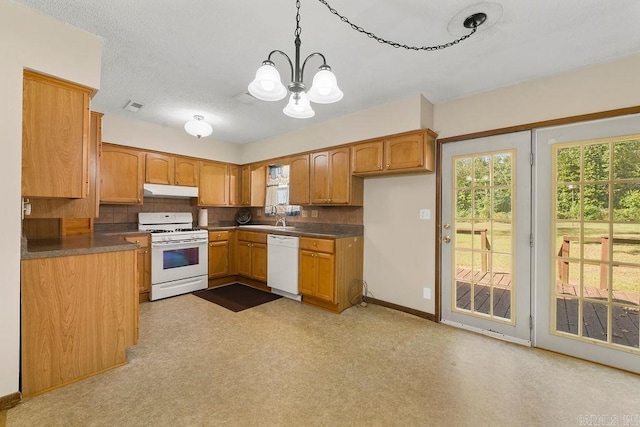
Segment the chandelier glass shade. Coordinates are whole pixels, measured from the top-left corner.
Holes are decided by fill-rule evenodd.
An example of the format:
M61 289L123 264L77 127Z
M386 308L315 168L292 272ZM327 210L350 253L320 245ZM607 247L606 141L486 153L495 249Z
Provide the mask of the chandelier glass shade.
M184 128L186 132L198 138L205 137L211 135L213 130L211 125L205 122L204 121L204 117L200 115L194 115L194 120L189 121L185 123Z
M287 87L291 93L288 105L282 110L286 115L295 118L310 118L316 114L311 107L310 102L326 104L336 102L342 99L343 95L337 84L337 79L326 62L324 55L318 52L313 53L307 56L300 67L300 48L301 42L300 37L301 29L299 24L300 20L300 2L297 1L296 29L294 33L295 55L294 61L285 53L279 50L273 50L257 71L255 78L248 86L249 93L258 99L266 101L277 101L283 99L287 93L287 89L281 81L280 76L271 58L276 53L285 57L290 65L291 75L291 82ZM313 79L312 85L307 93L303 80L304 70L308 60L316 56L322 58L322 64Z

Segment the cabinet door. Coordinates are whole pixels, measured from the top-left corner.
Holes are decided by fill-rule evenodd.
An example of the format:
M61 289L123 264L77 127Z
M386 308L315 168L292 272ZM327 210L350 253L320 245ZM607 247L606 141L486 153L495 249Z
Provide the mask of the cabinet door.
M145 159L145 182L155 184L174 185L174 158L175 157L156 153L147 153Z
M259 281L266 283L267 279L267 245L262 243L253 243L251 247L251 262L252 278Z
M266 190L267 168L266 166L252 166L251 171L251 206L256 207L261 207L265 206L266 196Z
M100 191L100 201L105 203L141 204L143 200L144 157L144 153L136 150L104 144L103 147L100 169L101 176Z
M22 146L22 193L23 197L82 198L87 197L89 182L89 125L90 121L89 98L90 90L85 88L25 70L23 83Z
M102 140L101 135L101 121L103 113L91 112L90 123L89 166L89 191L86 198L78 199L52 198L43 198L31 199L31 215L27 218L82 218L84 219L97 217L99 212L99 198L100 186L99 180L100 174L99 170Z
M228 263L229 257L229 241L216 241L209 243L208 262L208 273L210 278L224 277L229 274L229 267Z
M133 236L127 236L123 238L130 243L136 243L140 245L140 247L137 251L137 281L139 293L150 292L151 288L151 257L149 245L150 245L148 237Z
M424 149L424 133L415 134L392 138L385 141L385 170L397 170L423 167L425 158Z
M316 292L316 281L317 275L315 259L315 252L304 250L300 250L299 255L299 274L298 278L299 290L303 295L315 296Z
M250 206L251 202L251 165L244 165L241 169L241 204L244 206Z
M334 254L316 253L315 258L317 274L316 279L316 291L315 296L330 302L335 302L335 295L334 268L335 264L334 259Z
M175 179L174 181L175 185L186 186L198 186L198 177L199 173L197 160L181 157L175 157Z
M213 162L206 162L202 161L199 166L200 170L199 191L198 204L202 206L223 206L228 205L229 195L228 170L228 164Z
M310 173L309 168L309 155L307 154L300 156L291 158L290 162L289 183L289 205L304 205L309 204L309 177Z
M241 171L241 167L237 165L229 165L229 206L238 206L242 205L242 200Z
M251 242L243 241L239 241L237 248L237 271L239 275L247 277L251 277Z
M325 204L329 202L329 190L328 186L330 169L329 171L329 152L318 152L311 154L310 177L310 202L316 204Z
M347 147L329 151L329 163L330 167L329 184L330 190L329 199L329 203L334 204L348 204L350 200L350 187L351 181L349 148Z
M352 148L352 173L359 173L381 171L383 166L383 149L384 145L382 140L354 145Z

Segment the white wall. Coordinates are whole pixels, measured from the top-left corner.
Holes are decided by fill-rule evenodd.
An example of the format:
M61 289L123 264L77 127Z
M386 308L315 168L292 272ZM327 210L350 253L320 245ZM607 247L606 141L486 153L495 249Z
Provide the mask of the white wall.
M182 129L170 128L137 120L127 117L111 114L105 114L103 118L103 141L123 145L184 155L233 163L241 163L241 145L216 140L214 135L199 139L188 134Z
M0 200L8 203L0 212L0 218L5 234L0 244L0 257L3 261L2 276L0 283L0 362L0 398L18 391L20 336L20 292L21 194L22 76L23 68L29 68L94 88L99 88L100 74L101 39L80 30L38 14L6 0L0 0L0 82L0 134L2 138L2 148L3 166L0 170Z
M640 105L640 55L635 55L607 63L491 91L437 105L434 109L434 130L438 133L440 138L552 119Z
M419 129L421 124L420 109L423 97L420 94L373 108L324 122L296 131L242 145L242 155L243 163L247 163L346 143L412 130Z

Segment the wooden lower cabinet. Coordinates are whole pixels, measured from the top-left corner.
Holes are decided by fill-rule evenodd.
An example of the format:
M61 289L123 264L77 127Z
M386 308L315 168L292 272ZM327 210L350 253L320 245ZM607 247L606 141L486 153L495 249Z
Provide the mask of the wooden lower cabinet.
M235 231L227 230L209 231L209 238L208 263L208 271L209 279L215 279L230 276L236 274L236 265Z
M237 275L249 278L264 283L267 281L267 234L263 233L239 231L238 233L237 256Z
M138 302L136 285L136 254L133 250L113 252L22 260L21 265L21 391L23 397L30 397L121 365L126 364L126 348L135 344L138 318Z
M363 237L356 237L333 239L324 239L300 237L299 264L299 289L303 297L303 302L312 305L335 312L340 312L350 307L353 303L358 302L362 291L363 257Z
M138 236L125 236L124 239L129 242L139 244L140 248L136 250L137 260L137 283L140 302L149 301L149 297L151 289L151 259L150 236L146 235L142 235Z

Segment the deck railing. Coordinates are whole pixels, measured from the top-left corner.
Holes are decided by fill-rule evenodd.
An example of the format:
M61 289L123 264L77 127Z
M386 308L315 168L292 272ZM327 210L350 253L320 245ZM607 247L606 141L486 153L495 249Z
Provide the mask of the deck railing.
M482 271L487 272L489 271L489 267L491 264L491 245L487 237L487 233L488 229L476 229L474 230L457 228L455 233L464 234L480 235L481 251L482 249L481 260L481 265Z
M640 239L616 238L611 239L606 235L601 237L586 237L583 239L585 244L590 243L601 243L600 268L600 289L608 289L608 282L610 262L609 255L609 247L611 240L616 244L640 245ZM578 236L571 236L563 235L562 238L563 241L558 253L558 278L563 285L569 284L569 271L570 243L581 240Z

